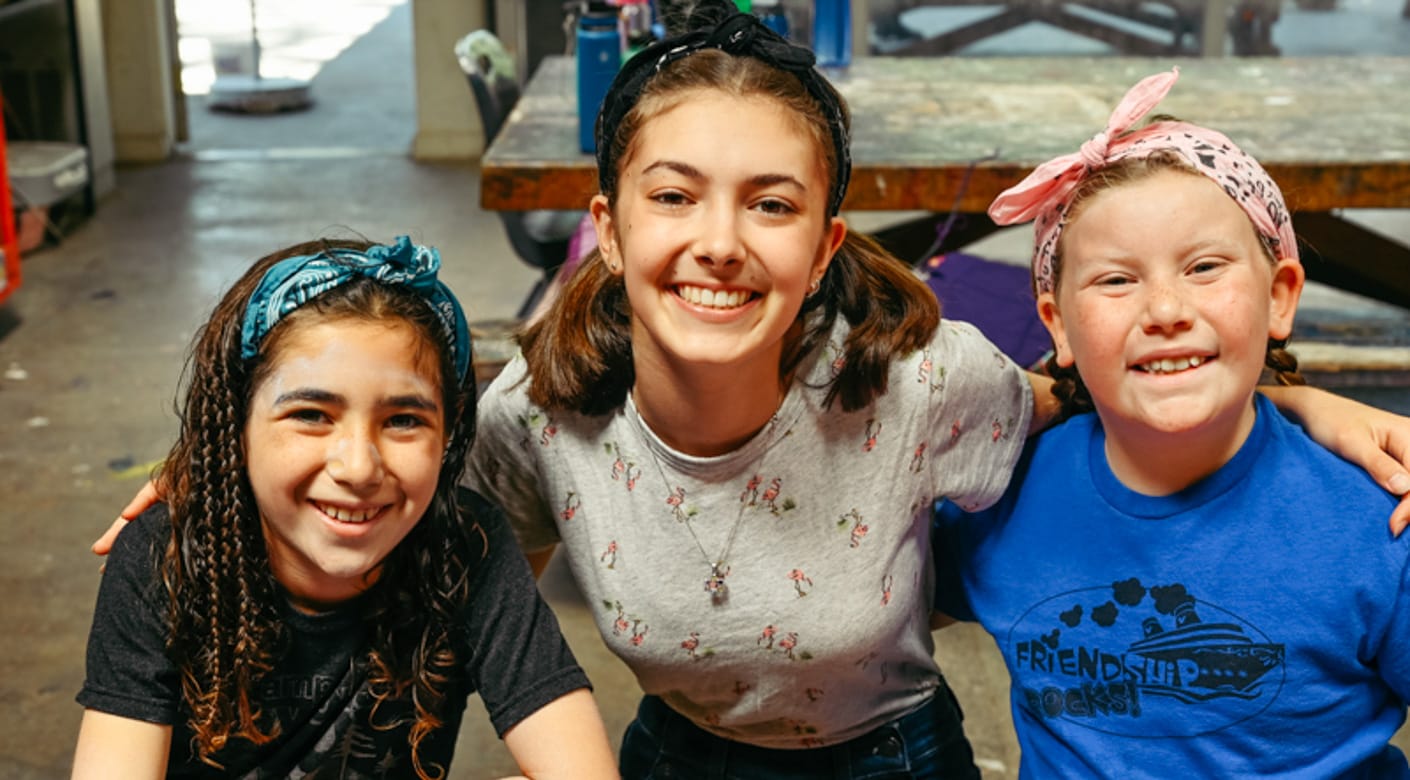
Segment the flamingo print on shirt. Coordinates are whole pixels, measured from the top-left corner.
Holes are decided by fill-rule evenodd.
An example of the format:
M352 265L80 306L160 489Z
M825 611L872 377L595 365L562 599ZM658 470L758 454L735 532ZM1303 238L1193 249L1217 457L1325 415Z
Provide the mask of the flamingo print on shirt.
M776 627L772 624L765 627L756 641L756 646L767 642L764 649L772 649L777 631Z
M622 636L630 634L628 641L632 646L640 646L644 643L649 627L642 618L626 613L620 601L603 601L604 607L609 610L616 610L612 625L612 632L614 636Z
M770 481L767 488L759 496L757 503L767 508L772 515L780 516L785 512L796 508L797 504L791 497L781 497L782 487L782 477L774 477Z
M535 438L541 445L547 447L557 432L557 427L543 411L534 408L524 415L519 415L516 420L525 433L519 442L524 449L531 449L534 445Z
M807 661L813 658L810 652L800 647L800 634L795 631L783 631L773 624L765 627L756 641L756 646L769 653L782 653L789 661Z
M918 364L916 382L927 385L930 392L934 393L943 389L945 377L945 368L941 366L936 366L931 355L928 347L922 351L921 359Z
M874 450L877 445L877 438L882 428L882 423L873 419L868 419L866 423L866 437L862 447L863 452L870 452Z
M681 486L676 486L666 497L665 502L670 508L673 515L678 522L687 522L688 518L696 514L696 510L692 507L687 510L684 504L686 495L685 489Z
M699 632L691 631L685 640L680 643L680 647L686 651L686 652L693 661L699 661L705 658L712 656L715 652L713 648L707 646L702 648L701 645Z
M565 499L563 507L559 513L559 517L564 521L570 521L573 519L581 505L581 497L577 496L574 491L569 491Z
M758 497L758 490L762 482L762 476L758 474L753 474L748 481L744 489L740 496L741 503L753 506Z
M827 344L825 350L825 359L828 359L832 377L836 378L846 366L846 359L842 344L831 338Z
M850 536L850 547L857 548L870 529L858 509L854 507L847 513L839 517L838 527L845 527L850 521L851 525Z
M641 469L634 459L623 454L618 444L613 442L603 445L608 454L613 456L613 461L610 473L612 480L623 483L628 492L632 492L641 474Z
M805 583L809 589L813 586L813 581L800 569L795 568L791 570L787 576L789 580L793 582L796 595L801 598L807 596L809 591L803 587Z

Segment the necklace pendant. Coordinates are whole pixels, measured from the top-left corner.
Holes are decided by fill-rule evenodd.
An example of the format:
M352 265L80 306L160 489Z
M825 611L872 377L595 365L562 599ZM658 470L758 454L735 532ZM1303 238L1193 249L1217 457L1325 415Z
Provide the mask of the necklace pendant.
M711 563L711 573L704 583L704 588L711 596L712 602L716 604L722 603L727 599L728 589L725 580L729 572L729 567L722 567L722 562Z

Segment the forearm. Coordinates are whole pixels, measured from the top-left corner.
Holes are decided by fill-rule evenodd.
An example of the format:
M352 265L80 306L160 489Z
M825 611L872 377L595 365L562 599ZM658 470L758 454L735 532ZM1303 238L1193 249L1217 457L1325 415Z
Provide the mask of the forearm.
M158 780L165 776L169 756L172 727L131 719L89 709L85 711L81 724L71 777L76 780L90 778L130 780Z
M1033 411L1027 435L1031 436L1046 429L1056 421L1061 409L1061 404L1052 391L1054 381L1048 376L1026 371L1025 373L1030 383L1033 395Z
M550 702L504 733L504 742L525 776L531 780L614 780L619 778L616 761L592 693L586 689L578 689Z

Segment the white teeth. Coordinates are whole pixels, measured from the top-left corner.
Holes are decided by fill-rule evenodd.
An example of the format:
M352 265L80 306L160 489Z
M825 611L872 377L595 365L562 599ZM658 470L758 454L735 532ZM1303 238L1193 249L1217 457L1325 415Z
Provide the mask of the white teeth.
M377 508L356 511L328 505L316 504L320 511L340 522L357 524L366 522L381 511Z
M1187 358L1165 359L1154 360L1141 365L1141 369L1149 373L1172 373L1197 367L1203 363L1204 359L1198 356L1192 356Z
M718 308L722 309L738 307L748 300L749 294L741 291L714 291L700 287L685 285L679 285L676 289L679 296L694 304L712 308Z

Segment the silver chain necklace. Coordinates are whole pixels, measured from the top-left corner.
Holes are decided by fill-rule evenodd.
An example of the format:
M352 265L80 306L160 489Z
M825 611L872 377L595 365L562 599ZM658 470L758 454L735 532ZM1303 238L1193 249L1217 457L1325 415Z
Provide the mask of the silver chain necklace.
M686 494L684 487L679 485L673 487L664 470L659 458L647 441L647 450L660 478L667 495L666 502L670 507L676 521L684 524L698 550L709 567L709 574L704 581L704 590L709 593L713 605L723 605L728 601L729 593L726 579L730 572L728 559L749 502L741 499L738 513L729 531L724 544L718 555L711 557L702 543L683 507ZM777 423L778 416L776 412L764 426L769 429ZM756 472L761 473L765 458L761 458Z

